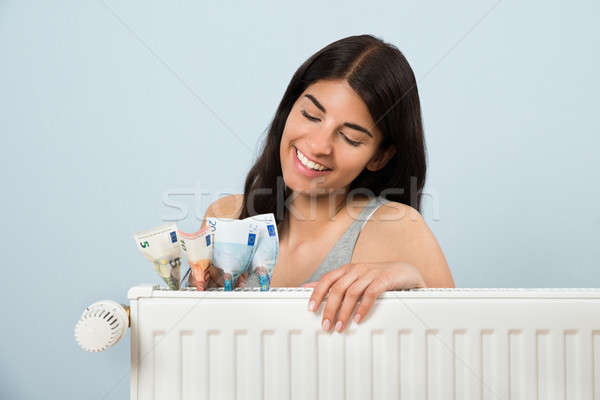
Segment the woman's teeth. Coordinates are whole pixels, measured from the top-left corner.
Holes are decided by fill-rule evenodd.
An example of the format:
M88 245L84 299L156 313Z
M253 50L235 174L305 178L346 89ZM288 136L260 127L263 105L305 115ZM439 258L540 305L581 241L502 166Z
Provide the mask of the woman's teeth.
M309 160L297 149L296 150L297 156L301 163L308 168L315 170L320 171L328 170L328 168L321 165L313 162Z

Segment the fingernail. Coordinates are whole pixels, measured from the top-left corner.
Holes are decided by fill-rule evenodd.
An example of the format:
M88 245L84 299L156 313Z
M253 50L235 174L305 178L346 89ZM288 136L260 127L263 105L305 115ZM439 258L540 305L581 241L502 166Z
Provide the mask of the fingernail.
M327 319L325 319L322 324L322 326L323 330L328 331L330 327L330 321Z
M360 314L356 314L354 318L353 319L355 323L359 323L361 317Z
M311 301L308 306L308 310L310 311L314 311L315 303L314 301Z
M338 321L336 324L335 329L336 331L341 332L343 325L342 321Z

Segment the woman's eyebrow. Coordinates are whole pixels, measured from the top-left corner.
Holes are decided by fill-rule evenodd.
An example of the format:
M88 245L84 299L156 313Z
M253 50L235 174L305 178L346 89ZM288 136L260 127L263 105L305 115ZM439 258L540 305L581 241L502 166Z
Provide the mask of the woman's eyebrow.
M368 136L373 137L373 136L368 130L357 124L349 122L345 122L344 125L345 126L349 128L353 129L366 133ZM313 95L309 94L305 94L305 98L306 97L312 101L316 107L320 109L323 113L327 113L325 108Z
M305 94L305 97L309 98L315 105L318 108L324 113L326 113L326 109L325 108L315 97L310 94Z

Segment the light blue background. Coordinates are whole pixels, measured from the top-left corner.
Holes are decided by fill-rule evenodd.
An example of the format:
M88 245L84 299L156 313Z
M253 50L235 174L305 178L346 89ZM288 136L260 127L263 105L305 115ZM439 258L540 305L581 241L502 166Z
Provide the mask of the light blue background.
M335 7L314 1L241 5L235 2L97 1L43 1L1 0L0 5L0 130L2 134L2 234L3 267L0 399L53 398L126 399L129 392L129 336L105 353L89 354L78 349L73 338L73 326L86 304L105 298L125 302L127 289L138 282L159 282L151 266L135 249L132 232L159 224L163 218L180 216L178 210L162 204L165 193L212 193L196 203L191 195L170 197L190 209L182 227L195 229L209 201L224 192L239 192L258 145L294 71L309 56L332 41L354 34L370 33L398 46L412 65L419 82L429 157L428 191L434 196L424 202L424 214L443 249L459 287L600 287L598 230L600 226L598 175L600 171L598 105L600 58L599 2L590 1L435 1L348 1Z

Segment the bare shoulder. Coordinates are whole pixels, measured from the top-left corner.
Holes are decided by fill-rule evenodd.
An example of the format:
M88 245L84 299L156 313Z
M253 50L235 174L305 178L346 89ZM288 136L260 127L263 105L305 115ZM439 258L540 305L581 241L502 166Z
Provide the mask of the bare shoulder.
M426 222L418 210L408 205L393 201L389 201L380 206L369 219L361 232L361 236L363 235L371 241L379 242L384 241L393 240L394 244L392 251L399 248L398 238L402 238L403 243L420 241L425 236L432 234L428 227Z
M406 204L391 201L384 204L377 209L365 224L359 236L351 262L369 262L402 261L413 265L419 269L428 287L454 287L454 283L445 257L433 233L418 210Z
M232 194L218 199L211 204L207 209L205 217L230 218L239 218L241 211L243 200L243 194Z
M411 222L415 224L424 223L423 217L418 210L408 205L401 203L392 201L388 201L380 206L375 212L369 220L369 221L373 221L378 225L385 222L395 221L395 224L386 224L389 226L400 227L400 222L404 223Z

